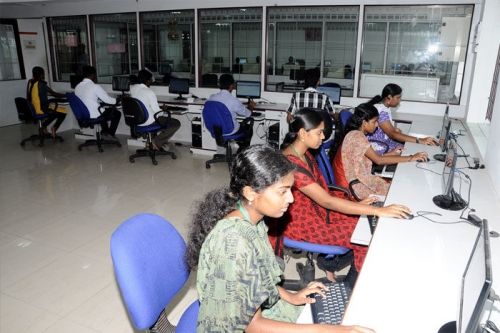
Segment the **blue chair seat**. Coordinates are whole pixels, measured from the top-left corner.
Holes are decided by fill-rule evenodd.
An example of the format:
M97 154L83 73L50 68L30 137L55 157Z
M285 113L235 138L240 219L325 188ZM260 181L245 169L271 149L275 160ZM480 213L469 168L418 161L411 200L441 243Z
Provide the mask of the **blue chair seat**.
M314 253L318 253L328 255L342 255L348 252L349 249L341 246L331 245L324 245L307 242L294 240L284 236L283 241L284 246L291 248L297 249L308 252Z
M149 125L143 126L136 126L136 129L137 133L143 134L144 133L156 132L162 129L162 128L163 127L158 124L154 123Z

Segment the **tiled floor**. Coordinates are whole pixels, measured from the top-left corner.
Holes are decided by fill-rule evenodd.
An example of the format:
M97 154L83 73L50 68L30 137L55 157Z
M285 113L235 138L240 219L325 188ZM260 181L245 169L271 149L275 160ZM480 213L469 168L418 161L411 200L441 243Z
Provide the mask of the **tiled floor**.
M224 165L217 165L206 171L204 164L207 157L192 155L187 147L174 147L179 159L161 157L156 167L147 159L138 159L135 164L128 163L128 148L105 147L104 154L91 147L79 152L70 132L63 133L66 142L54 144L50 140L42 149L28 142L24 150L19 144L22 137L28 136L34 127L24 125L0 128L0 149L2 156L0 167L0 332L70 332L74 333L107 332L134 332L121 301L113 273L109 250L109 239L112 232L125 218L140 212L157 213L173 223L182 235L186 236L193 202L207 191L227 182L228 172ZM179 303L169 318L176 322L180 311L195 297L192 278L190 286L179 297Z

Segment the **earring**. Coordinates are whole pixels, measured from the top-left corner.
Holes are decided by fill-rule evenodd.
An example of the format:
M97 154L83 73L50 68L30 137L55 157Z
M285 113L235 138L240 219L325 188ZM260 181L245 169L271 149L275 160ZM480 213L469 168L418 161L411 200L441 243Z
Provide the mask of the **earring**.
M248 201L248 204L251 206L252 205L252 201Z

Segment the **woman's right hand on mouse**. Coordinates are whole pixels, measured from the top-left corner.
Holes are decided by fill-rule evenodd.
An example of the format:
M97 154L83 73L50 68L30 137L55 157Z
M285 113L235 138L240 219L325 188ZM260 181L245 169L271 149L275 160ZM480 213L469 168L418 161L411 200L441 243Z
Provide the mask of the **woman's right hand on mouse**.
M325 332L338 333L375 333L375 331L371 329L365 327L357 326L338 326L324 325L325 329L326 328Z
M392 204L387 206L381 207L376 207L376 213L373 215L389 217L402 218L406 218L410 213L411 215L411 210L407 207L403 205L396 204Z
M424 162L428 161L428 154L425 152L419 152L409 156L410 157L409 161L411 162L413 161Z

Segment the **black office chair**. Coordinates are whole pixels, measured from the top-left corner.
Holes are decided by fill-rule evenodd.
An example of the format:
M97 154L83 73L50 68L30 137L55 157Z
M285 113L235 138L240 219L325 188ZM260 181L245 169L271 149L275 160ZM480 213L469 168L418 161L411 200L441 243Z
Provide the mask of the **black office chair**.
M131 136L135 138L142 136L146 138L146 145L145 149L140 149L136 150L136 153L129 156L129 161L134 164L135 158L148 156L151 158L153 165L157 165L156 155L166 155L171 156L172 160L177 158L175 153L169 151L155 150L152 143L153 136L166 126L161 125L156 121L159 115L166 113L169 121L172 115L167 111L160 111L154 114L155 122L149 125L143 126L140 125L148 120L149 114L146 108L140 100L130 97L125 97L122 101L122 106L126 124L131 128Z
M31 136L22 140L20 144L23 148L27 141L34 141L39 140L38 146L41 147L44 145L44 140L52 138L51 134L45 133L43 131L43 127L42 122L50 115L46 114L37 114L32 104L25 98L21 97L15 98L15 103L18 115L18 119L26 123L38 123L38 134L31 135ZM55 139L60 142L64 141L62 137L56 135ZM57 109L57 105L56 103L55 109Z
M201 85L204 87L218 87L218 78L217 74L207 73L209 74L203 74L202 76Z

